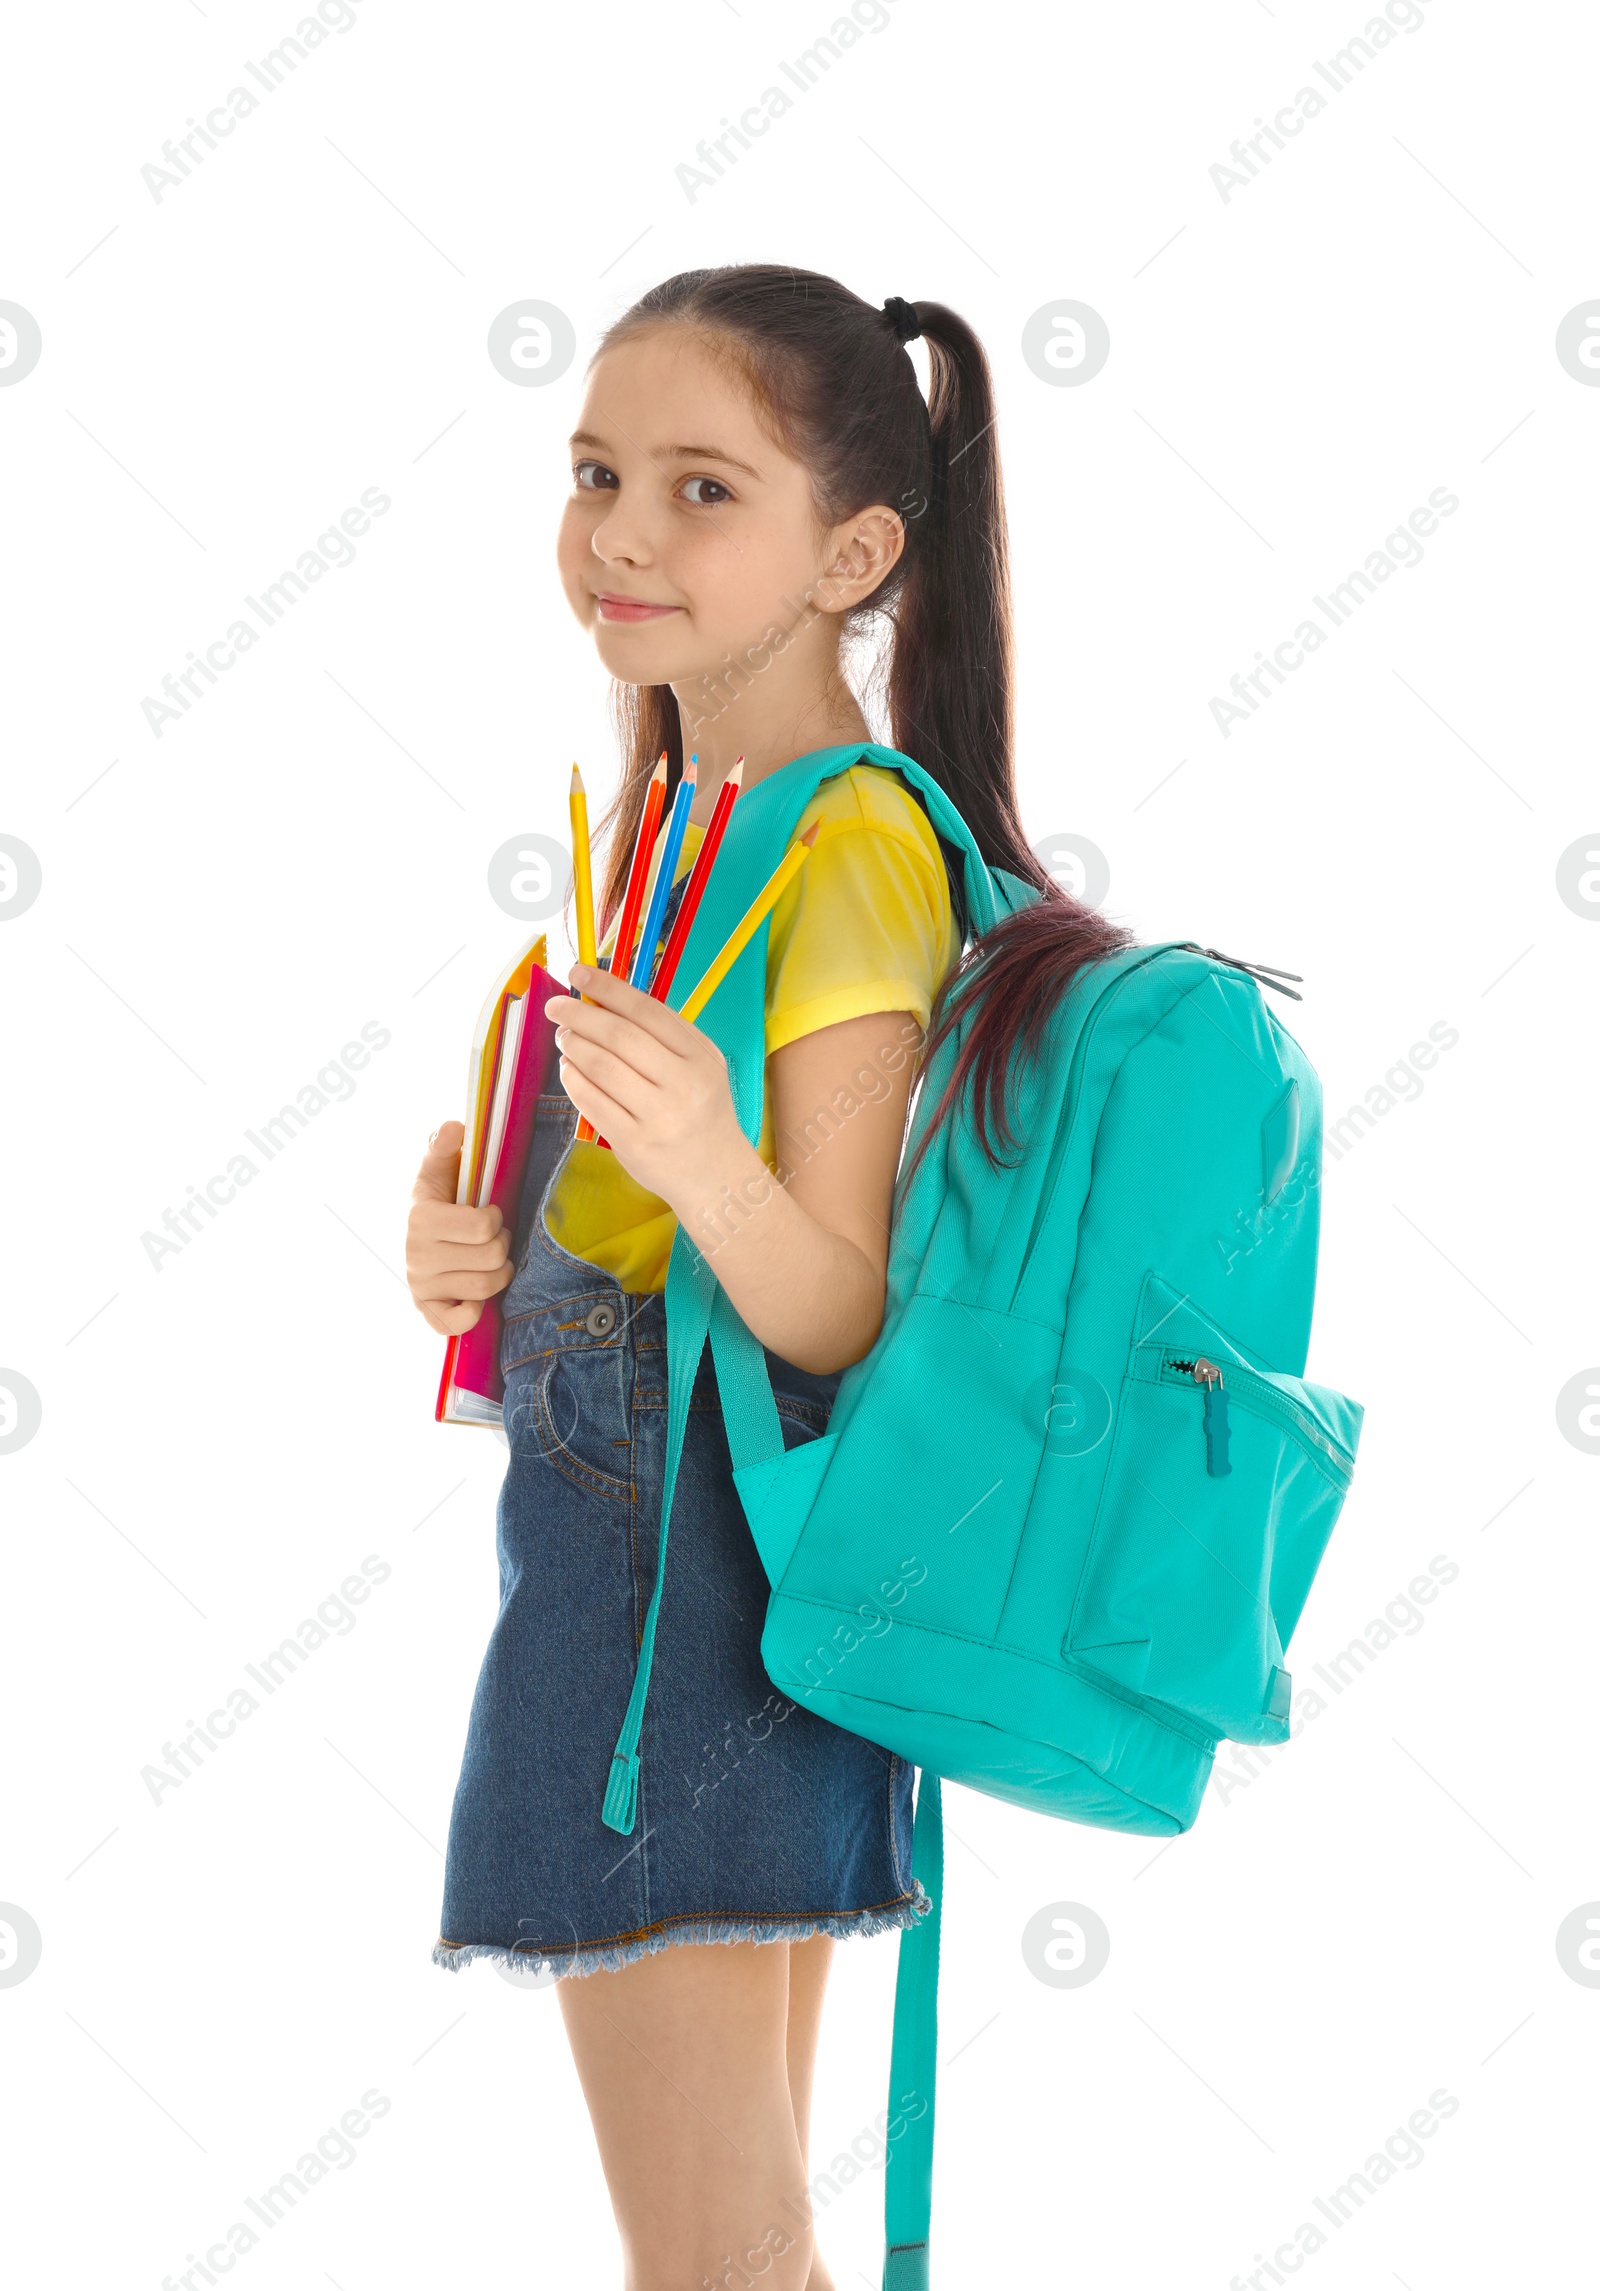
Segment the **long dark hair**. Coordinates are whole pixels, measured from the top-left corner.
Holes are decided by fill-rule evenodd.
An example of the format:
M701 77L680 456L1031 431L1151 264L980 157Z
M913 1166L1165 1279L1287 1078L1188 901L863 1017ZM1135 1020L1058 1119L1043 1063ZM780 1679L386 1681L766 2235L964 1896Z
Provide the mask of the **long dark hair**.
M984 858L1037 890L1041 902L1007 917L972 946L946 982L934 1012L925 1057L961 1022L971 1019L935 1121L970 1084L979 1135L991 1162L1014 1151L1005 1087L1016 1056L1033 1054L1051 1009L1079 969L1132 937L1068 895L1035 857L1018 818L1013 765L1013 642L1006 528L991 372L977 335L942 303L913 302L930 365L927 401L892 319L828 276L774 265L735 265L681 273L650 290L605 332L595 356L645 329L667 324L691 327L736 362L786 449L810 471L817 520L826 529L879 502L900 511L907 544L891 573L847 618L847 636L880 619L890 631L885 693L892 745L924 766L961 811ZM618 797L600 825L611 832L601 905L608 917L620 905L646 786L660 753L669 755L669 795L682 773L681 716L670 686L616 686L612 704L625 766Z

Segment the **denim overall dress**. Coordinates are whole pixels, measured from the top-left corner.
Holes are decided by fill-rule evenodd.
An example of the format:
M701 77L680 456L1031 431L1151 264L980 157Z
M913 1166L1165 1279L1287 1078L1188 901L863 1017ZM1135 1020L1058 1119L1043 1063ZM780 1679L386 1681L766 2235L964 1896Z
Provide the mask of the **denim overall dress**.
M514 1279L502 1295L507 1467L497 1506L500 1605L476 1688L452 1813L436 1963L455 1968L480 1955L567 1975L617 1968L674 1943L793 1940L900 1928L928 1911L929 1897L912 1876L912 1765L781 1695L763 1672L759 1649L769 1587L734 1486L709 1346L694 1386L678 1480L644 1729L637 1830L627 1837L604 1825L599 1815L654 1585L666 1431L666 1322L662 1295L627 1293L611 1275L558 1246L545 1225L545 1202L576 1125L556 1068L541 1100L518 1221ZM767 1353L786 1445L797 1446L825 1432L839 1377L809 1374Z

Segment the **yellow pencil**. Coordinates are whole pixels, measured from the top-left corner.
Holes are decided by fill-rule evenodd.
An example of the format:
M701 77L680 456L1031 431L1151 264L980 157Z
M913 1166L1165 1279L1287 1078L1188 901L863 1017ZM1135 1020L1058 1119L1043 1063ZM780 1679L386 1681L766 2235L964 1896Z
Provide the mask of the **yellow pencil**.
M592 966L596 964L596 943L590 847L586 793L579 768L574 762L569 792L569 814L573 856L576 936L579 960ZM575 1133L578 1140L591 1143L595 1137L593 1125L581 1120Z
M575 918L578 960L591 967L596 963L595 923L593 901L590 841L585 787L576 762L572 770L569 801L575 892Z
M816 822L799 839L788 847L781 861L680 1008L680 1015L691 1022L698 1018L748 942L810 855L818 830Z

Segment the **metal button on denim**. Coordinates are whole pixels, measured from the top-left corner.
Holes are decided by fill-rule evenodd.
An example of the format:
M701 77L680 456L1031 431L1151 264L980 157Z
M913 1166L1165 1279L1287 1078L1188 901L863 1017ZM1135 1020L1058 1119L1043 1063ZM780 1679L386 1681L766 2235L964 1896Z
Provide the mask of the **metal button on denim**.
M584 1325L590 1334L600 1337L608 1335L615 1324L616 1314L612 1306L605 1303L598 1303L588 1312Z

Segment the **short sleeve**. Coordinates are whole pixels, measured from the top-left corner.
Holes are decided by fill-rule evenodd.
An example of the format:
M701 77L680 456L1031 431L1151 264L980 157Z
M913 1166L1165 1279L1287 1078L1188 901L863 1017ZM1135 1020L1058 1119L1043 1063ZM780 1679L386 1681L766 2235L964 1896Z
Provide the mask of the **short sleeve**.
M800 817L798 832L815 821L819 830L812 856L774 909L768 940L766 1053L834 1023L879 1011L911 1011L925 1026L938 990L960 953L945 865L927 816L896 774L859 765L825 783Z

